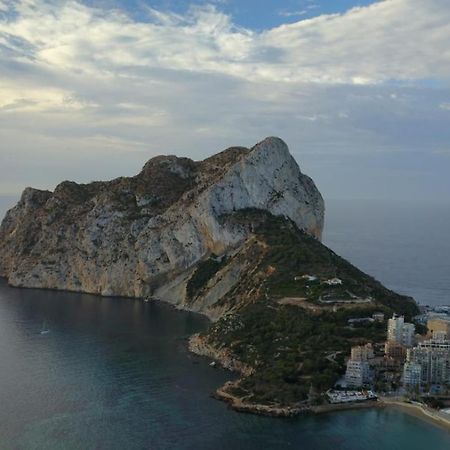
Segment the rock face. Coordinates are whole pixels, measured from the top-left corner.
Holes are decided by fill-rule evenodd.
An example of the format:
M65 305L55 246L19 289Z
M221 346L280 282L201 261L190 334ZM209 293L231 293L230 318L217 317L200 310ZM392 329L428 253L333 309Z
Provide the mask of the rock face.
M201 162L173 156L162 156L151 159L135 177L81 185L64 181L52 192L27 188L18 204L8 212L0 228L0 273L14 286L64 289L98 294L136 297L152 296L207 315L214 321L205 333L191 337L189 347L192 352L215 359L222 366L240 373L241 379L224 384L215 395L240 411L281 416L297 414L309 408L310 391L323 392L332 387L342 374L343 362L329 355L346 354L354 343L383 342L386 334L377 324L349 328L347 319L382 311L389 317L393 312L413 318L419 311L413 299L396 294L337 255L319 242L323 225L324 207L322 198L311 179L302 173L284 142L277 138L268 138L252 148L233 147ZM338 277L339 286L329 285L328 280Z
M8 212L0 228L0 273L13 286L62 289L99 294L137 297L151 295L183 307L203 312L213 317L220 315L220 300L238 282L243 266L250 263L239 258L240 246L246 244L252 228L229 219L235 211L259 209L287 217L301 229L320 239L323 226L324 206L322 198L312 180L301 172L284 142L277 138L268 138L252 148L233 147L201 162L173 156L161 156L151 159L137 176L81 185L66 181L57 186L54 192L26 188L18 204ZM200 262L213 258L227 258L232 255L234 259L206 297L194 303L188 299L187 284Z

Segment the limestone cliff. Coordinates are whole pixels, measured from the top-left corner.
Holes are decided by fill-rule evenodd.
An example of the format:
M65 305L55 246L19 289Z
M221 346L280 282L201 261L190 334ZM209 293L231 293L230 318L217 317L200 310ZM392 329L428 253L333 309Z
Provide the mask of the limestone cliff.
M140 297L148 295L158 297L182 307L200 311L216 319L228 308L220 300L236 285L243 273L248 274L252 264L249 260L251 226L232 219L233 213L254 208L288 218L300 229L320 239L323 225L324 207L322 198L312 180L301 172L285 143L277 138L268 138L251 148L233 147L203 161L198 162L173 156L160 156L149 160L140 173L134 177L83 185L66 181L57 186L54 192L26 188L16 206L8 212L0 228L0 273L13 286L62 289L108 295ZM216 264L218 274L206 292L195 291L195 286L188 292L188 281L194 276L199 263ZM225 257L229 263L220 268L220 263ZM256 258L259 251L253 249Z
M14 286L63 289L118 296L153 296L172 303L178 307L204 313L214 321L205 333L193 336L189 345L192 352L215 359L218 364L240 373L242 377L219 388L215 394L240 411L287 416L303 411L319 400L314 393L328 390L344 372L344 358L352 345L384 342L386 325L371 319L373 313L382 311L387 317L395 313L411 318L419 312L414 300L392 292L320 243L324 212L323 200L311 179L302 173L284 142L277 138L268 138L250 149L235 146L201 162L173 156L162 156L151 159L135 177L81 185L71 182L63 182L52 192L27 188L17 206L8 212L0 228L0 273ZM351 318L369 318L362 326L349 326Z

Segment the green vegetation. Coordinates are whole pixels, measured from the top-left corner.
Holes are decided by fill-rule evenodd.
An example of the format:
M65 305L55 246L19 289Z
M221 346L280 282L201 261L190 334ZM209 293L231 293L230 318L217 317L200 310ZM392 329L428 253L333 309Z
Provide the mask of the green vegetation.
M212 277L225 265L227 261L225 257L220 258L213 254L211 257L206 260L199 263L195 271L189 280L187 284L187 294L189 299L194 299Z
M269 245L269 252L263 263L275 267L276 271L267 280L266 286L269 296L276 298L287 296L304 296L313 301L327 294L331 294L338 298L348 298L350 293L360 298L373 298L376 303L387 307L387 311L395 312L403 314L409 319L418 313L417 305L411 298L399 295L387 289L374 279L361 271L344 259L340 257L316 239L297 229L295 225L286 219L279 217L268 216L257 228L257 234ZM319 283L309 283L294 281L295 276L305 274L314 275L323 280L338 276L343 282L343 286L325 286Z
M283 218L279 218L254 210L237 213L228 220L241 225L249 220L258 240L265 243L265 253L254 268L254 273L267 274L263 277L252 277L241 283L240 291L255 292L251 301L241 305L234 313L224 317L212 326L208 332L208 340L217 348L228 348L235 358L254 368L254 373L242 380L239 386L240 393L248 402L290 404L306 400L311 389L318 392L331 388L344 371L344 356L349 354L350 346L372 342L381 342L385 340L385 324L376 322L350 327L347 319L370 316L378 310L388 315L396 312L410 317L417 314L417 306L412 299L397 294L385 288L376 280L360 271L315 239L297 229L295 225ZM218 263L213 260L202 264L191 280L190 292L197 292L218 269ZM327 295L337 298L349 298L349 293L360 298L373 298L370 303L333 308L322 306L318 299ZM305 298L316 309L295 305L280 304L279 300L285 296ZM342 285L329 287L320 281L336 277L344 281ZM304 273L318 277L318 281L293 280Z
M383 324L374 323L364 327L351 328L347 324L347 319L356 313L352 310L340 311L336 314L326 312L320 315L313 315L298 307L277 305L270 300L261 300L242 309L237 315L225 317L214 325L209 332L210 340L217 346L224 346L231 349L236 358L255 368L257 372L243 380L240 387L251 392L251 401L264 402L276 401L282 403L289 403L306 399L311 386L319 390L325 390L332 386L344 371L342 358L338 358L336 352L349 353L351 345L373 341L382 341L386 335Z

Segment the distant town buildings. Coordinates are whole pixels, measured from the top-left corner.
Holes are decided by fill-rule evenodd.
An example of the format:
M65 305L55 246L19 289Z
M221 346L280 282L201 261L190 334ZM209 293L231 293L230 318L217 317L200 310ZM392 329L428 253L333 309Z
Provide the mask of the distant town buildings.
M345 377L345 382L347 387L358 388L362 387L366 385L370 382L370 367L367 361L356 361L348 360Z
M372 380L372 372L369 363L370 359L374 358L374 353L372 345L370 343L363 346L356 346L351 348L351 356L347 363L345 378L345 382L347 387L357 388L369 385Z
M351 359L354 361L367 361L374 358L374 351L373 347L371 343L369 343L363 346L355 346L351 348Z
M445 340L450 339L450 320L443 318L431 318L427 320L428 336L433 339L440 340Z
M397 389L401 377L404 387L420 391L431 391L431 388L441 390L450 387L450 314L446 316L440 312L441 316L436 317L434 309L432 315L425 312L425 319L420 323L426 323L428 328L427 337L418 335L416 344L415 324L405 322L404 316L393 315L388 321L387 328L387 340L385 344L385 359L380 361L380 357L375 357L374 350L371 344L351 347L351 356L347 362L344 380L346 386L351 389L370 388L374 381L389 389ZM372 321L384 322L384 314L381 312L373 314L371 318L348 319L349 325ZM339 385L343 387L344 383Z
M403 382L406 387L412 388L419 387L421 383L422 377L422 368L420 364L411 361L407 361L403 367Z
M406 356L406 349L411 347L414 345L415 335L415 328L414 324L406 323L403 316L398 316L394 314L393 317L388 320L387 336L387 340L385 344L385 355L390 358L404 360Z
M391 341L387 341L385 344L385 355L390 358L402 360L404 360L406 356L406 349L403 345L396 342Z
M408 387L418 386L419 384L428 385L450 385L450 340L445 340L431 339L419 343L416 347L407 350L407 360L404 366L403 375L404 384ZM420 371L420 380L418 380L419 376Z
M394 313L393 317L388 320L388 324L387 337L388 342L396 343L408 348L412 347L414 344L415 332L415 328L414 324L410 323L406 323L403 316L398 316Z

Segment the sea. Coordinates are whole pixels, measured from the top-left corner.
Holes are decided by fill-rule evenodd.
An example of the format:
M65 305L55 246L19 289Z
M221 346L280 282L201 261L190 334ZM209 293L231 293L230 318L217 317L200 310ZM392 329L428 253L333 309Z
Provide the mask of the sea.
M347 259L362 270L376 278L389 288L399 293L411 296L420 304L433 306L450 305L450 203L423 203L377 200L327 200L326 205L325 222L323 242L337 253Z
M262 417L231 411L227 405L210 397L215 388L234 377L233 373L209 366L209 361L191 354L186 349L188 335L208 328L208 320L203 316L175 309L167 304L130 299L101 297L77 293L10 288L0 279L0 450L123 450L130 449L169 450L274 449L329 450L446 450L450 449L450 431L392 409L367 409L285 419ZM393 289L415 297L419 302L436 305L449 304L450 208L361 201L328 201L324 242L334 250Z

